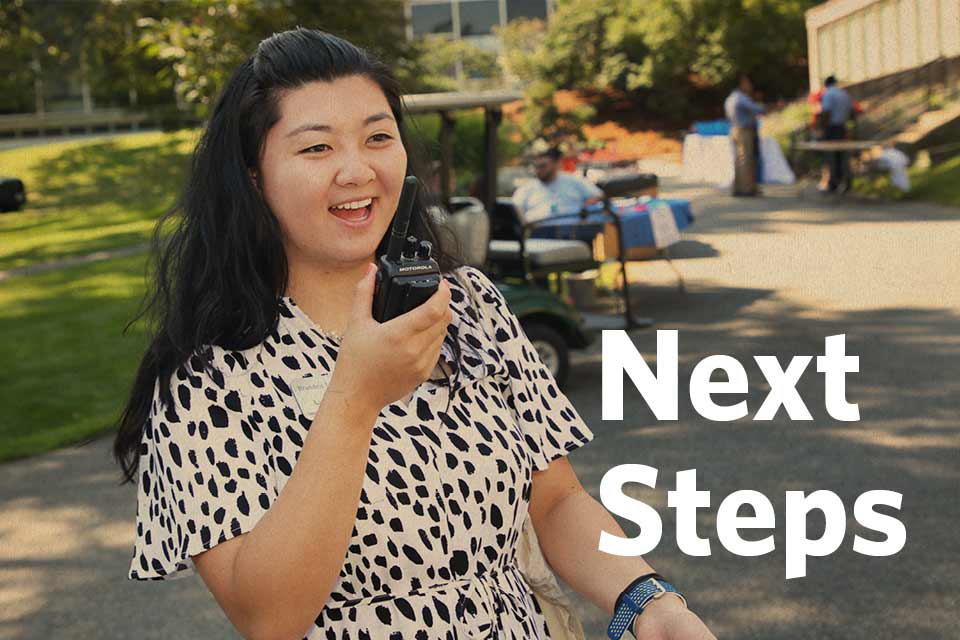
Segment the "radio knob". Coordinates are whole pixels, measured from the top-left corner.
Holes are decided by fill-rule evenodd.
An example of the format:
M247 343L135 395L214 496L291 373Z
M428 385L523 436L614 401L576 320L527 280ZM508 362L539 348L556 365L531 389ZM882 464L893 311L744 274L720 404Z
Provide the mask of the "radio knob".
M423 260L429 259L431 255L432 250L432 246L430 242L426 240L420 241L419 247L417 251L417 258Z
M405 244L402 253L402 257L406 259L414 259L417 253L417 239L413 236L407 236Z

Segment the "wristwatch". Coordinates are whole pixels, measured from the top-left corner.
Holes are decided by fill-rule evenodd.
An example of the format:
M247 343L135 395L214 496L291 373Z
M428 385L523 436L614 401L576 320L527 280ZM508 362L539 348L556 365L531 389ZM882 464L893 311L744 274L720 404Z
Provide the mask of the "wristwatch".
M616 604L613 618L607 630L607 636L613 640L619 640L628 628L632 630L632 626L636 617L642 613L645 608L651 601L659 598L666 594L671 593L679 597L686 604L686 600L679 591L659 575L654 575L636 581L622 593Z

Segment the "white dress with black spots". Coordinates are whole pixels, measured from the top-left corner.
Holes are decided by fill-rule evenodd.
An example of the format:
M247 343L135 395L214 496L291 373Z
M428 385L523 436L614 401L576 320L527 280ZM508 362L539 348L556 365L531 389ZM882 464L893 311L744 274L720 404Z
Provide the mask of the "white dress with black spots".
M517 544L527 512L533 473L593 439L591 432L545 368L494 284L478 270L465 267L446 277L451 286L453 317L441 357L459 372L452 393L442 380L424 382L406 399L383 408L375 424L352 537L337 582L326 603L317 602L317 617L305 638L417 640L464 638L549 638L541 608L517 566ZM143 580L172 579L193 573L192 556L254 528L291 476L306 437L323 437L309 431L317 402L301 389L323 385L335 365L339 342L321 332L290 298L283 297L277 328L260 345L237 353L214 347L206 352L216 371L206 374L199 354L179 368L171 378L172 403L160 403L158 385L141 447L136 540L129 578ZM455 363L453 341L460 340L461 359Z

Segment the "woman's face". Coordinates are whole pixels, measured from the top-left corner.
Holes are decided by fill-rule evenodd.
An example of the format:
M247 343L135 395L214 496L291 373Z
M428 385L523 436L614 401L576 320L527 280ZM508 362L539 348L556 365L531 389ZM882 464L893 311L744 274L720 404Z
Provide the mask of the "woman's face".
M377 84L365 76L349 76L329 82L317 81L283 93L279 101L280 119L268 132L261 158L258 182L268 204L280 222L287 256L292 267L307 261L323 268L348 269L370 261L396 210L406 170L407 155L400 139L398 127L385 96Z

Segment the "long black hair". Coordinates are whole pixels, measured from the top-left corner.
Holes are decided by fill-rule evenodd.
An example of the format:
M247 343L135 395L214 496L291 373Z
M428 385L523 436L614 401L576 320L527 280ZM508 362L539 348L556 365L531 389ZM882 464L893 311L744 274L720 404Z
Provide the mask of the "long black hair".
M179 366L212 344L228 350L241 350L260 344L278 323L279 299L287 289L288 269L279 222L250 178L250 169L259 172L259 155L269 130L279 119L279 93L308 83L358 75L371 79L383 90L408 154L407 175L417 175L418 154L406 129L400 90L389 68L364 50L336 36L313 29L299 28L275 34L259 43L257 51L237 68L223 89L193 153L189 176L176 204L161 217L154 232L152 246L153 282L135 319L145 316L151 321L149 345L138 368L128 402L119 419L112 452L123 470L123 482L134 482L139 464L141 438L150 413L156 380L160 380L161 398L170 402L169 378ZM441 271L448 272L461 265L453 236L426 208L433 198L421 190L415 203L410 233L432 241Z

